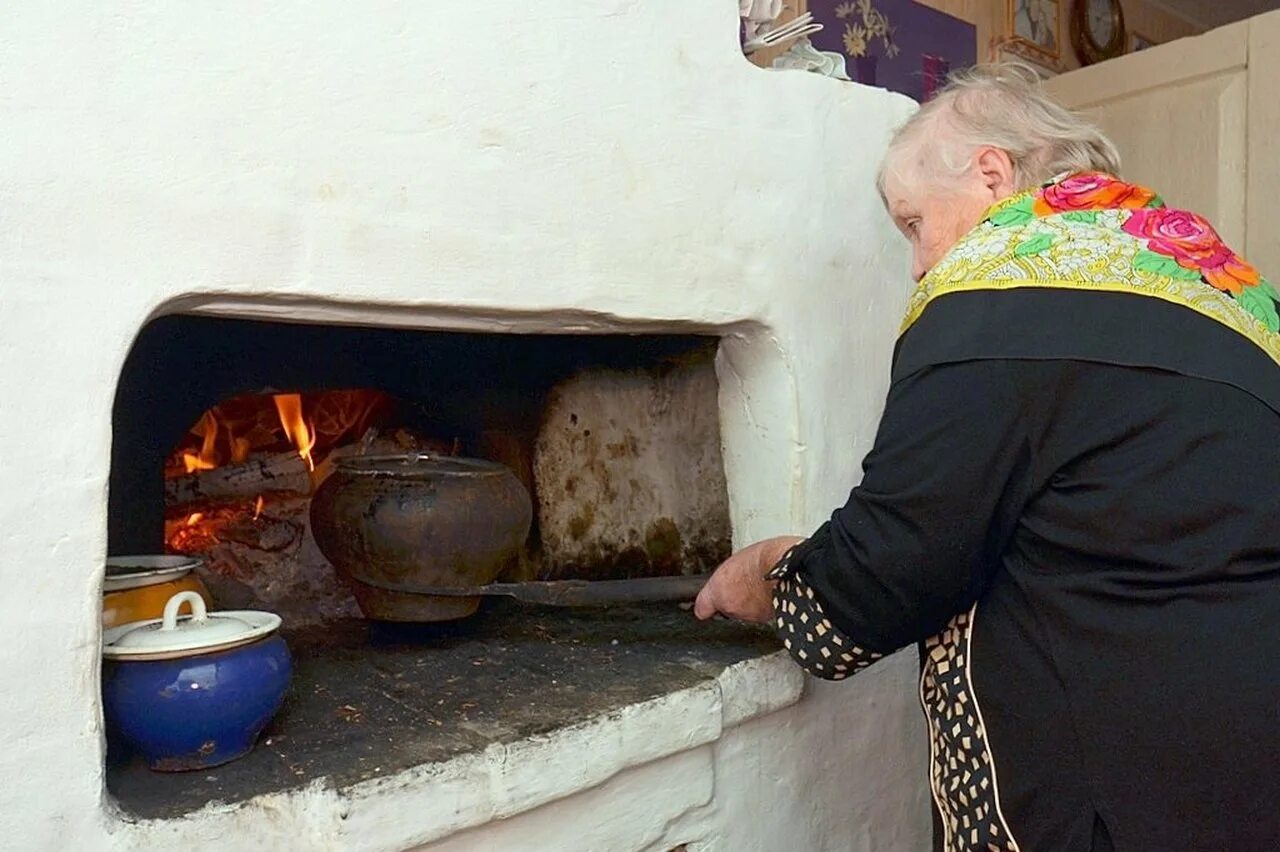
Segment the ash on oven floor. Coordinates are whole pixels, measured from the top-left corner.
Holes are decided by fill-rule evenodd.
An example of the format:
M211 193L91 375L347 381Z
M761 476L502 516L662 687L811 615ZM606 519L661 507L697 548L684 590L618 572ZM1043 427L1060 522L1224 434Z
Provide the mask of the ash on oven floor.
M728 665L778 649L771 631L724 621L698 623L689 612L669 603L583 611L532 607L495 599L469 620L438 626L394 626L351 620L303 631L285 632L296 668L287 701L250 755L219 768L185 773L157 773L113 745L107 757L107 787L124 811L141 818L167 818L194 811L211 802L233 802L306 785L320 778L336 788L553 730L714 678Z

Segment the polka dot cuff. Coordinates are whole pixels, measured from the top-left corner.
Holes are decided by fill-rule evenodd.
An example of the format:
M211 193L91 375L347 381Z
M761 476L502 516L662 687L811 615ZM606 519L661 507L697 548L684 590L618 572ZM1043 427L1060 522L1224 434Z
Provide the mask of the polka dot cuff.
M773 597L776 630L793 659L808 672L823 679L842 680L881 659L884 655L861 648L852 642L834 626L826 616L812 590L791 566L797 550L793 546L766 576L769 580L778 580Z

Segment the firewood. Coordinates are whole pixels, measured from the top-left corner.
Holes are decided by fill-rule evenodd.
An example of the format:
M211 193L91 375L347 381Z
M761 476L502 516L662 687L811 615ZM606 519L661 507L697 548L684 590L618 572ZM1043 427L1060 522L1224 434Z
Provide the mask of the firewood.
M263 553L276 553L293 548L302 540L304 523L263 514L256 519L249 516L244 516L224 526L219 532L219 539L224 542L238 544Z
M168 547L171 552L203 556L207 564L200 570L218 609L265 609L280 615L292 626L308 625L341 618L357 618L361 616L349 591L320 552L309 530L309 495L276 495L267 497L256 518L254 500L207 505L193 504L188 508L200 510L196 518L175 518L166 523Z
M309 493L311 489L311 476L306 464L296 452L291 452L255 457L243 462L171 478L165 481L165 506L179 506L211 500L254 496L269 492Z

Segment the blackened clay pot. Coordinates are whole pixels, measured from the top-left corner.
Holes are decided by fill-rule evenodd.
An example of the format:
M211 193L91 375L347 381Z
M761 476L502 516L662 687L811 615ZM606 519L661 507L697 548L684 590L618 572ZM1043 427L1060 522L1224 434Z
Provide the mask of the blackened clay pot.
M503 568L517 559L533 522L531 497L513 471L503 465L481 459L408 455L343 458L313 497L310 509L312 532L321 551L351 588L365 617L383 621L432 622L463 618L476 612L480 598L421 595L387 590L386 586L459 587L483 585L495 579Z

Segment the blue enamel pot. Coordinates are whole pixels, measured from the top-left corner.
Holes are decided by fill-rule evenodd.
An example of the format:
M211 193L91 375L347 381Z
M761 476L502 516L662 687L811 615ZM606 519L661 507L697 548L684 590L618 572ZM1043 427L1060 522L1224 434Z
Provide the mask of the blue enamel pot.
M128 624L105 632L103 652L107 661L103 681L104 712L109 729L134 747L155 771L202 770L231 761L250 752L258 737L283 703L292 672L292 662L285 641L276 633L281 619L272 613L245 611L207 612L202 597L192 592L182 592L170 598L162 618ZM184 603L192 607L191 616L177 616Z

